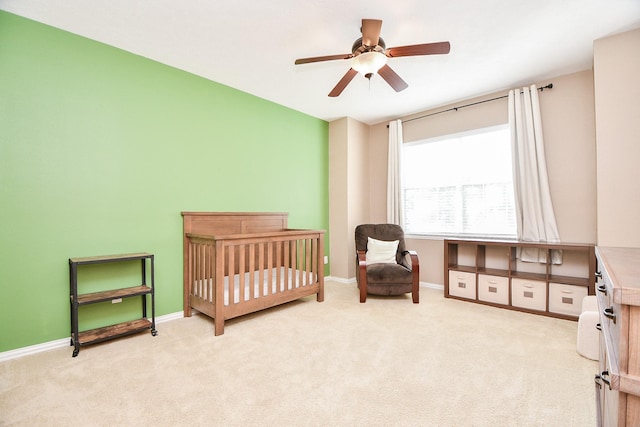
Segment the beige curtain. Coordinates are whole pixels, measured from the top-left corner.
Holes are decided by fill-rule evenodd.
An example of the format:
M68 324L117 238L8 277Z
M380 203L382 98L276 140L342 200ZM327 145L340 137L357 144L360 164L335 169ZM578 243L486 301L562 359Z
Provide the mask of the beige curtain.
M560 239L550 193L546 163L538 93L536 86L532 85L521 90L510 90L509 95L509 121L511 134L517 230L519 240L523 241L557 243ZM546 262L546 251L533 248L520 252L521 261ZM552 251L552 263L557 264L562 263L562 255L560 251Z
M395 224L403 226L403 205L402 194L401 171L402 143L403 143L402 128L402 120L394 120L389 123L388 169L387 174L387 222L391 224Z

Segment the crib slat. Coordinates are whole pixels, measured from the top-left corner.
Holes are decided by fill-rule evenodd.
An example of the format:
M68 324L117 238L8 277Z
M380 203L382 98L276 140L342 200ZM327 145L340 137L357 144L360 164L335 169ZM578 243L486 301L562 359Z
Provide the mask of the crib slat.
M189 258L191 262L189 266L188 265L189 271L189 297L192 298L196 291L195 286L196 288L197 282L197 278L195 274L195 268L197 255L196 250L196 244L190 242L189 244L190 258Z
M206 247L205 253L206 267L204 283L205 287L204 297L207 301L211 302L213 301L212 288L211 284L213 276L213 246L208 244L204 246Z
M274 248L276 254L275 264L271 258L269 260L269 269L276 268L276 278L275 287L273 288L273 292L276 293L280 292L280 289L282 285L282 250L279 242L273 242L268 245Z
M235 279L235 251L233 246L229 246L225 249L227 249L228 255L228 259L226 267L228 272L227 274L229 279L227 285L226 285L228 289L225 288L224 291L228 296L228 302L224 305L233 305L235 297L234 287Z
M300 243L302 243L298 240L297 239L294 243L296 250L295 262L296 264L296 287L300 287L302 283L303 266L301 265L302 263L302 256Z
M266 295L265 290L265 280L264 273L265 275L264 254L265 248L264 243L258 243L258 256L257 271L259 272L257 285L258 287L258 297L262 297Z
M205 287L203 282L205 281L204 269L205 245L199 243L198 266L199 289L198 296L199 298L203 299L203 296Z
M311 281L311 283L315 283L317 280L317 272L320 267L319 264L320 257L324 256L323 255L319 253L318 249L319 239L313 239L312 242L313 242L312 247L313 254L312 259L312 271L316 274L312 274Z
M245 302L245 276L244 272L245 266L245 245L238 245L238 263L239 285L239 298L238 303ZM235 298L234 299L234 303L236 303ZM229 283L232 283L231 279ZM235 283L235 280L232 282Z
M249 265L248 272L249 288L249 292L248 299L251 299L255 297L255 287L260 285L256 283L255 276L256 267L255 266L255 256L256 258L255 249L255 244L248 244L249 256Z
M284 272L283 270L284 278L282 288L283 292L290 288L291 282L289 278L289 269L291 268L290 249L290 241L284 241L283 244L284 253L283 254L283 260Z
M192 296L197 296L199 292L198 287L198 272L197 268L198 264L199 246L198 244L193 244L193 263L192 267L193 281L194 284L192 292Z
M201 299L202 291L202 280L200 268L201 262L201 255L202 245L197 243L196 248L196 256L195 275L197 282L196 296Z
M300 246L300 286L304 286L306 283L306 268L307 270L306 261L307 257L306 248L306 240L302 238L299 242Z
M206 248L206 244L201 244L200 247L201 247L200 272L200 288L201 286L200 298L206 300Z
M305 266L304 284L307 285L311 283L312 282L308 279L311 277L311 243L311 239L306 239L304 240L306 247L305 251L306 257L304 264Z

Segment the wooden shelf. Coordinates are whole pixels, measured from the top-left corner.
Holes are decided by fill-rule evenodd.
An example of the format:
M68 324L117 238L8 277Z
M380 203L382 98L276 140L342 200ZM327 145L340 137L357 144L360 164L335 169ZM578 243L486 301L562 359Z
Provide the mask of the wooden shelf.
M547 280L547 276L545 274L528 272L514 271L510 272L510 277L514 278L518 278L528 280L545 281Z
M85 345L102 341L135 333L152 328L152 322L147 319L138 319L117 324L89 330L80 332L78 334L78 340L80 345Z
M590 244L539 243L502 240L444 239L444 265L445 297L452 298L521 311L565 319L578 319L582 297L595 294L595 246ZM516 255L521 248L530 248L539 249L546 253L546 262L527 263L519 260ZM563 265L552 264L550 253L555 250L563 251Z
M76 357L80 350L80 346L115 338L145 330L150 329L153 336L157 335L155 325L154 255L147 253L132 253L128 254L69 258L69 267L71 318L71 344L75 347L72 356ZM80 293L78 282L78 267L97 264L124 262L141 261L141 285L137 286L112 289L88 293ZM84 331L79 331L79 307L101 302L117 300L136 297L141 299L142 318ZM147 296L150 296L151 308L151 317L147 317ZM150 286L147 285L147 270L150 274ZM149 261L150 269L146 268Z
M450 271L451 270L454 270L466 272L472 272L472 273L476 272L476 267L472 266L460 265L453 265L449 266Z
M509 275L509 271L507 270L491 268L489 268L479 267L475 270L478 274L492 275L493 276L508 277ZM465 271L467 271L475 272L471 268Z
M103 256L79 257L73 258L69 258L69 262L79 265L83 265L99 263L115 262L124 261L135 260L139 260L143 258L148 258L152 256L151 254L147 253L132 253L130 254L109 255Z
M78 295L78 304L82 305L107 301L119 298L129 297L148 294L152 292L151 288L145 285L140 286L125 288L104 291L84 294Z
M568 276L550 275L549 278L549 282L559 283L580 286L588 287L591 285L589 278L584 278Z

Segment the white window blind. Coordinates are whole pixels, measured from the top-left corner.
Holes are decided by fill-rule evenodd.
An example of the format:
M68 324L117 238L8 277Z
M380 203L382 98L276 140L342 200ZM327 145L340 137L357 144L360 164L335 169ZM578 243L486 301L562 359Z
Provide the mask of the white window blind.
M405 232L412 234L441 235L467 237L516 237L513 192L509 128L505 125L439 138L413 142L403 145L403 172L404 222Z

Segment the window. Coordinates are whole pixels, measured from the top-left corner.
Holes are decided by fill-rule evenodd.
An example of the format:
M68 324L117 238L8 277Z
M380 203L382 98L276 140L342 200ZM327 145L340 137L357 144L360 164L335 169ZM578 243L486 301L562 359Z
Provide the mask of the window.
M403 163L404 229L410 234L441 235L467 237L516 237L513 190L512 165L509 130L507 125L482 129L470 132L408 143L403 146Z

